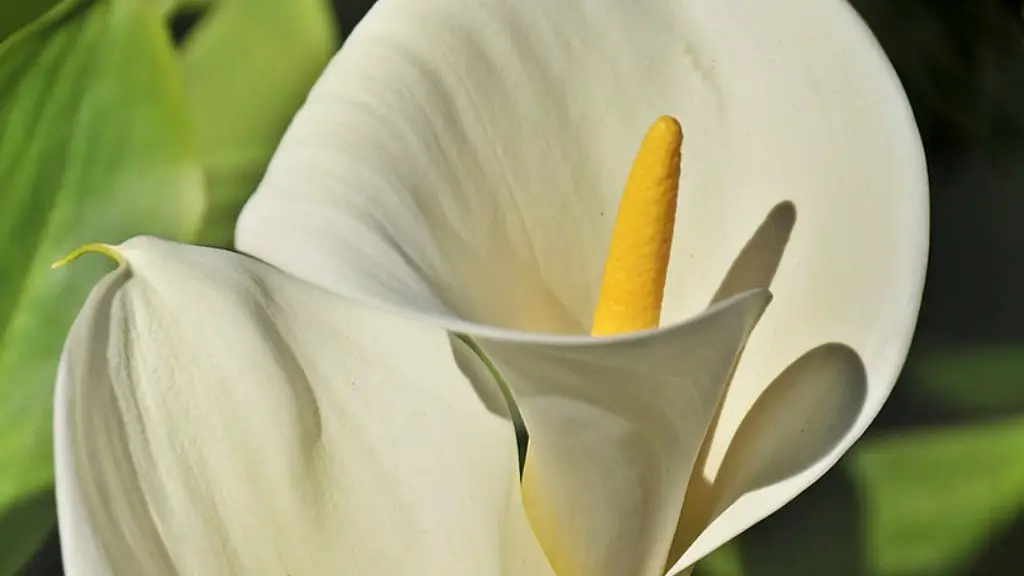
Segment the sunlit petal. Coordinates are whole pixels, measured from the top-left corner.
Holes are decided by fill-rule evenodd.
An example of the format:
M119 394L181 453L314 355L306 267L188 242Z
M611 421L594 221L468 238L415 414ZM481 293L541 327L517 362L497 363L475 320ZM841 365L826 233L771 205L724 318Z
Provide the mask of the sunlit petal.
M864 366L853 349L837 344L825 344L798 358L768 386L745 416L730 444L717 479L712 484L701 474L694 475L687 490L687 499L669 558L673 565L679 560L676 573L732 536L722 536L744 521L735 516L743 513L743 506L764 496L766 490L791 478L827 456L850 432L863 408L867 392ZM713 519L714 523L710 529L704 530Z
M719 515L674 568L680 571L780 507L824 474L863 432L885 402L906 357L918 313L926 263L928 235L928 197L923 152L908 103L892 69L869 31L845 2L795 0L779 3L740 2L744 14L731 14L731 27L721 29L724 38L743 38L751 47L721 45L717 61L721 78L729 80L730 109L734 111L730 183L717 194L700 196L688 210L682 195L677 232L677 247L696 242L714 249L695 252L669 281L669 292L683 299L666 301L666 315L684 314L713 290L700 287L707 278L720 278L769 206L784 199L793 203L797 218L770 286L775 298L748 343L735 374L699 473L721 493L745 487L747 491L729 496L730 508ZM809 353L827 345L847 350L835 370L803 371L801 392L789 404L759 415L761 429L785 430L794 422L818 419L819 437L830 441L809 452L795 443L789 449L801 459L777 450L741 466L737 461L743 451L730 446L739 428L776 376L788 372ZM751 485L742 478L718 477L728 451L735 451L725 475L764 468L769 458L773 472ZM805 400L829 396L821 405ZM720 226L721 218L731 219L733 226ZM719 243L699 240L717 236Z
M253 260L235 254L141 238L116 249L128 262L97 286L69 336L57 384L57 491L62 546L67 573L92 575L263 574L458 574L551 576L550 568L529 528L521 501L514 438L501 393L476 355L439 329L356 306Z
M476 322L536 332L588 333L610 233L631 161L649 123L665 113L680 117L687 136L682 195L719 195L717 181L729 168L722 166L720 89L693 56L700 21L691 17L691 3L658 1L620 2L616 0L566 1L383 0L378 2L347 40L296 117L257 192L243 211L237 229L237 247L319 284L369 300L459 316ZM706 250L692 243L685 250Z
M646 126L665 113L679 118L685 134L679 204L662 319L669 326L700 314L709 302L767 277L775 300L748 341L697 472L712 485L739 424L769 384L805 353L831 343L850 349L864 369L866 392L856 420L815 459L749 498L739 497L675 569L684 568L787 502L825 472L864 430L885 401L905 358L920 302L927 250L927 181L921 145L905 95L880 48L850 6L841 0L731 1L619 0L379 0L333 61L288 132L261 186L242 214L237 239L239 248L335 292L364 301L470 322L467 333L495 326L531 332L584 333L588 330L616 208L631 160ZM785 251L769 262L752 259L722 283L765 217L783 205L797 215L784 234Z
M507 382L531 434L523 481L524 497L532 524L559 576L613 576L618 575L661 576L694 461L739 352L771 297L765 290L749 292L722 303L689 322L651 335L595 340L585 344L554 346L544 342L477 338L478 343Z

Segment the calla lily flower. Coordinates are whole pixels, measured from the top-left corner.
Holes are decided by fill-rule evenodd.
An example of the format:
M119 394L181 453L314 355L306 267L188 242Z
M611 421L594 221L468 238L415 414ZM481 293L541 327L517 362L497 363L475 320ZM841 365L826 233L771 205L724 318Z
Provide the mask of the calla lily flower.
M236 243L244 255L144 238L104 248L122 264L95 288L68 337L58 379L55 418L57 493L62 547L68 574L402 574L498 576L656 576L687 573L695 562L791 500L832 466L876 416L901 370L916 320L927 254L927 186L922 149L906 98L880 48L851 8L839 0L639 0L379 0L329 66L295 119L238 224ZM530 436L521 477L513 422L520 417ZM678 149L678 125L686 135L680 176Z

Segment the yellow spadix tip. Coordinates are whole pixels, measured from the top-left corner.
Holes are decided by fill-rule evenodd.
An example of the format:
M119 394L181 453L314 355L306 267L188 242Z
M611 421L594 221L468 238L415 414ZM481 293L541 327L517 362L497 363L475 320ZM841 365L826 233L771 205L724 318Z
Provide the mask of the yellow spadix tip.
M595 336L612 335L653 328L659 326L674 225L681 168L682 129L678 121L671 116L661 116L648 129L629 173L613 230L591 332Z
M100 243L90 243L79 247L74 250L66 256L50 265L51 269L57 269L75 260L86 253L95 253L102 254L112 259L119 265L123 264L124 260L122 256L116 252L114 248L108 245Z

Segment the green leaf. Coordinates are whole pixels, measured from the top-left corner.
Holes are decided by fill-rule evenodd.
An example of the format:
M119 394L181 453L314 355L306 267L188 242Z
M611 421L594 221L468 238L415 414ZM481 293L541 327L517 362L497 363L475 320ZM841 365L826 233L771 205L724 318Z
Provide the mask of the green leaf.
M1024 346L1003 345L997 346L952 348L927 351L916 356L907 368L910 383L906 388L907 392L957 415L978 415L1018 413L1024 409Z
M0 514L52 483L51 402L55 370L65 334L91 287L110 266L103 258L90 258L58 271L50 271L49 264L86 241L116 243L143 232L182 240L194 240L204 209L203 179L188 121L186 99L173 48L155 4L147 0L70 1L64 3L0 46L0 238L0 376ZM0 561L15 552L0 547Z
M9 0L0 3L0 43L5 40L14 33L46 13L56 4L58 0Z
M337 47L337 37L328 3L323 0L220 0L213 3L205 17L189 35L182 49L182 64L202 162L206 171L211 203L201 238L203 244L230 246L237 214L258 183L269 160L290 120Z
M7 575L17 573L32 557L34 552L43 544L53 528L55 521L55 505L53 491L46 490L23 500L0 515L0 542L4 548L0 556L0 574Z
M155 0L162 14L166 15L173 14L179 10L188 9L204 8L215 0Z
M734 541L721 547L699 562L696 566L693 573L696 576L743 576L743 566L739 548L736 542Z
M785 575L960 576L964 574L994 574L991 566L1003 566L1008 558L1018 558L1024 508L1024 417L1007 421L916 431L885 437L865 438L832 470L792 502L698 565L697 576Z
M859 444L845 464L858 487L865 518L866 553L871 565L870 574L937 576L943 574L960 574L977 559L993 536L1012 523L1024 506L1024 419L939 429L865 441Z
M738 540L744 574L760 576L862 576L866 573L863 541L866 521L861 514L859 495L852 481L841 467L831 470L778 512L756 525Z

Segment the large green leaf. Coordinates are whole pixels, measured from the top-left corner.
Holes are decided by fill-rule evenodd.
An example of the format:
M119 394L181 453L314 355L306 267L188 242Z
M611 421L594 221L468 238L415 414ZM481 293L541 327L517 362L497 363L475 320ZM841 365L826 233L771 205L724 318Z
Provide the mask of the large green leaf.
M44 542L53 528L53 512L55 505L53 492L46 490L22 500L7 510L0 518L0 543L4 551L0 554L0 574L4 575L15 574L30 560L34 553Z
M758 576L862 576L875 573L866 571L863 542L865 529L865 520L860 513L860 496L850 478L842 468L836 466L778 513L767 518L750 530L738 543L745 575Z
M999 346L981 346L931 350L920 353L908 364L907 371L910 381L906 391L953 414L971 416L1017 413L1024 411L1024 345L1003 345Z
M961 576L965 574L1017 574L1020 566L1004 571L1005 557L1019 558L1020 523L1024 509L1024 418L1007 421L923 430L861 440L840 464L791 503L700 564L697 576L770 576L778 573L793 576Z
M86 294L109 265L95 257L56 272L48 264L85 242L117 242L142 232L190 241L195 237L204 209L203 179L188 121L186 98L172 46L155 4L147 0L69 0L0 45L0 238L0 458L0 517L17 502L48 487L52 480L51 399L55 370L63 339ZM0 560L16 552L0 546Z
M737 543L733 541L721 547L703 559L697 564L692 573L695 576L744 576L741 552Z
M862 442L845 464L858 486L864 513L866 555L871 565L870 574L938 576L944 574L962 574L981 554L990 540L1014 521L1024 505L1024 420L1015 419L1009 421L939 429Z
M0 43L6 39L21 28L27 25L45 13L57 4L57 0L8 0L0 2Z
M234 222L242 205L256 186L287 125L337 46L337 35L327 0L220 0L212 2L206 15L188 36L182 48L182 64L202 162L206 173L211 202L201 239L204 244L227 246L231 243Z

